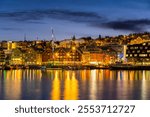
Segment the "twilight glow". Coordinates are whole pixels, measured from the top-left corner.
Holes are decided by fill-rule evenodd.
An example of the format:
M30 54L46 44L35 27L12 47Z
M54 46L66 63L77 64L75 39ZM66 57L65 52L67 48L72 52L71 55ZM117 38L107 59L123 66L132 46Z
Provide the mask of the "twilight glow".
M47 40L51 39L51 28L53 28L55 32L56 40L60 40L72 37L75 34L77 38L81 37L86 36L98 37L99 33L103 36L107 35L111 35L127 34L135 32L139 32L150 31L150 17L149 13L150 9L150 0L123 0L125 1L119 0L0 0L0 40L24 40L24 34L26 34L28 40L32 40L37 38Z

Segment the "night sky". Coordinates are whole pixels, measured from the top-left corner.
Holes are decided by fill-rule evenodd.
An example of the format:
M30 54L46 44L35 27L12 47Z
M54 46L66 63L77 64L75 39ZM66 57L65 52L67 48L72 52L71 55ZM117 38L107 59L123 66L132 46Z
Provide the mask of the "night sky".
M74 34L77 38L87 36L91 36L94 38L98 37L98 35L107 36L105 35L113 36L123 34L127 34L137 32L141 32L150 31L150 0L0 0L0 40L23 40L25 34L28 40L33 40L37 39L51 40L51 28L55 29L54 30L56 39L59 40L71 38Z

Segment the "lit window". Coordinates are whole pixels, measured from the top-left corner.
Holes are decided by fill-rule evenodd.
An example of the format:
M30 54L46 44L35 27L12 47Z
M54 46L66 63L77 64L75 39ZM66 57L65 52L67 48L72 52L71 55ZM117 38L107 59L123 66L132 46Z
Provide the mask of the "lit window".
M143 49L143 47L140 47L140 49Z
M127 49L127 53L130 53L129 49L128 51Z
M148 55L146 54L139 54L140 57L146 57Z
M135 57L137 57L137 54L134 54Z
M134 49L134 47L130 47L130 49Z
M137 53L140 53L140 50L138 50Z

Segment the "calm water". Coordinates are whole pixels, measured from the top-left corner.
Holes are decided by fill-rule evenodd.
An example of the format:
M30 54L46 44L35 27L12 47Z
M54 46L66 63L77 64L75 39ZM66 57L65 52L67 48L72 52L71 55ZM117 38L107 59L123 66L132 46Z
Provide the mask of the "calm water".
M54 100L54 99L58 100L62 99L63 100L74 100L78 99L83 100L112 99L150 99L150 71L121 71L99 70L86 70L72 71L52 70L48 70L44 71L40 70L18 70L2 71L1 69L0 74L0 99L24 99L39 99Z

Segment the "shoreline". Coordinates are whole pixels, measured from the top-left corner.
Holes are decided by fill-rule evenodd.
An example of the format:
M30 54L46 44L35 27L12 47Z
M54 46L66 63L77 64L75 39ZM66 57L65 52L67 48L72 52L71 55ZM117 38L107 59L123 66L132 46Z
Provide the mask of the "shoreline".
M0 70L8 70L23 69L39 69L43 70L46 69L44 70L51 69L57 69L72 70L80 70L84 69L82 70L86 69L90 69L88 70L93 69L109 69L107 65L107 67L105 66L97 67L99 66L93 66L87 65L89 66L82 66L84 65L80 66L82 65L76 66L72 66L74 65L70 66L66 65L58 66L50 66L38 65L34 65L26 66L20 65L22 66L0 66Z
M39 69L43 70L56 69L71 70L87 70L98 69L102 69L117 70L150 70L150 65L135 65L137 66L133 65L117 65L103 66L99 66L85 65L81 65L73 66L75 65L69 66L65 65L59 66L53 66L37 65L32 65L26 66L22 65L18 66L10 66L6 65L8 66L0 66L0 70L9 70L24 69Z

